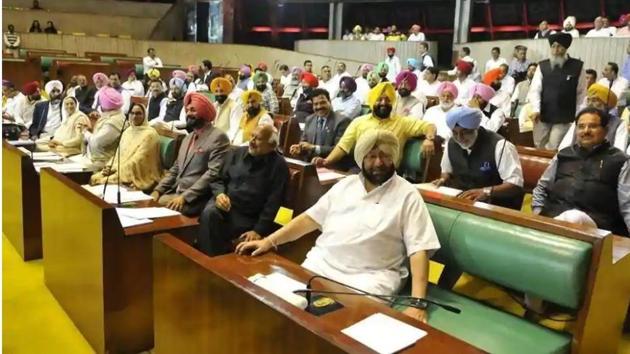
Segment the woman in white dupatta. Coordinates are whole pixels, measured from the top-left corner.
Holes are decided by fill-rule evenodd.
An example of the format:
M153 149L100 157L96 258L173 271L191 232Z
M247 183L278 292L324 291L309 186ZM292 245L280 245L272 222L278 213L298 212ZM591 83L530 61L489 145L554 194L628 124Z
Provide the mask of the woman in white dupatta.
M62 107L62 120L59 128L55 131L54 135L46 146L51 150L67 156L80 154L83 137L81 133L77 128L80 124L89 125L89 119L84 113L79 110L79 104L77 99L72 96L68 96L63 100Z

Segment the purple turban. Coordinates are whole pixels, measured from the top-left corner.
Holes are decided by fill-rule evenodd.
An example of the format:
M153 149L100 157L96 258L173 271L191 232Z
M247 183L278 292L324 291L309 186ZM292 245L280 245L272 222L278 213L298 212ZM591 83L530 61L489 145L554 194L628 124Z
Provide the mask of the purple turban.
M356 91L357 87L357 85L353 77L345 76L340 79L340 87L342 83L345 83L346 88L347 88L353 93Z
M478 83L471 88L469 93L469 97L474 97L475 95L479 95L485 102L489 102L490 99L495 96L495 90L493 89L489 86L484 84Z
M405 80L408 83L410 91L414 91L416 89L417 85L417 76L413 73L407 70L403 71L402 71L396 76L396 80L395 80L397 89Z
M251 71L250 67L246 65L242 65L239 70L242 75L247 78L251 76Z

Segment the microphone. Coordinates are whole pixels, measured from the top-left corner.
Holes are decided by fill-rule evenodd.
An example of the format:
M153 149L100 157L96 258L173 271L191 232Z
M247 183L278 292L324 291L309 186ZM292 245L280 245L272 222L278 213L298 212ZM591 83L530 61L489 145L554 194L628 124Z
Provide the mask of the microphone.
M461 310L452 306L444 304L423 298L403 295L386 295L374 294L343 283L321 275L314 275L307 281L306 289L293 291L296 293L304 293L307 301L307 308L311 303L311 294L314 293L330 294L370 296L386 301L390 301L390 304L395 304L397 300L410 300L410 302L405 305L421 309L425 309L429 303L443 308L448 311L460 314ZM321 291L312 289L311 285L313 280L317 279L317 278L329 281L356 291L357 292L347 292L327 291L323 290Z
M120 182L120 145L122 136L129 124L129 115L126 115L125 119L123 123L121 131L118 138L117 145L117 150L116 152L118 156L117 166L118 170L117 171L118 175L117 184L117 205L120 206L122 205L121 201ZM110 173L106 178L103 189L103 193L102 200L105 200L106 196L106 192L110 175L111 177L111 170L114 161L112 159L112 163L109 166ZM132 107L131 106L130 111Z

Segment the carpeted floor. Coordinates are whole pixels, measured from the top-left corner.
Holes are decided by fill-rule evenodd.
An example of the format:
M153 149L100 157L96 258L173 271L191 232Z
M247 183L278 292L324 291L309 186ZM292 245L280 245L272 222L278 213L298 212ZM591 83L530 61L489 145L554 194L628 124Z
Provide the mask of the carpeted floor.
M8 240L3 236L2 242L3 286L2 302L3 308L3 345L2 352L8 354L23 354L43 353L52 354L61 353L65 354L70 353L74 354L93 353L92 349L45 286L43 278L43 266L41 260L37 261L23 262ZM497 306L516 313L522 313L522 309L507 296L489 284L469 276L463 276L456 286L457 291L491 303ZM620 344L619 354L630 354L630 335L626 335ZM432 262L431 269L430 281L436 282L441 271L441 265Z

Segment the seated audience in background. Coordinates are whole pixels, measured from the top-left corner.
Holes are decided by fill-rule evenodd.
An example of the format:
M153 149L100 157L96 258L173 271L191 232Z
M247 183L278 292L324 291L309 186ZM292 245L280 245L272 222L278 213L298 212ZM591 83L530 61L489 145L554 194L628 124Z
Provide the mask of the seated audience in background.
M402 70L399 58L395 55L396 49L393 47L388 47L387 50L387 55L384 61L388 65L388 70L386 76L388 81L393 82L398 74Z
M606 127L606 139L609 144L624 152L628 145L628 125L626 121L620 119L615 108L617 105L617 98L616 94L608 89L608 87L598 84L594 84L587 90L586 106L604 111L609 113ZM559 145L558 150L574 145L576 140L575 128L575 124L572 124Z
M335 87L338 90L341 78L346 77L353 77L347 72L346 68L346 64L343 62L338 62L336 65L336 72L332 79L336 82ZM337 95L333 96L330 97L336 97Z
M268 77L266 72L261 71L254 76L254 81L256 90L261 93L262 99L262 104L266 111L270 113L275 114L279 113L279 106L278 99L275 93L268 83Z
M540 62L531 83L528 99L532 106L532 112L529 117L534 123L534 143L537 148L553 150L557 148L570 126L574 122L576 111L583 101L587 88L582 61L571 57L566 53L572 42L572 37L565 33L556 33L548 38L550 49L549 58Z
M630 13L625 15L620 16L620 19L621 27L617 29L614 36L617 38L626 38L630 37Z
M240 121L243 115L243 111L241 105L228 96L232 91L232 83L228 80L224 78L215 78L211 83L211 91L214 95L215 101L213 104L217 113L214 126L224 132L232 142L240 124Z
M156 52L154 48L148 48L147 53L148 55L143 58L143 72L146 74L144 75L148 74L151 69L164 67L163 66L162 60L158 57L157 58Z
M313 158L318 157L326 158L340 140L351 121L350 119L339 114L332 109L329 96L326 90L317 88L311 94L313 103L314 113L306 118L306 122L304 126L300 143L290 146L290 155L304 157L308 161L312 161ZM347 170L351 167L352 162L348 155L341 161L334 165L334 169Z
M423 72L422 79L418 81L416 89L412 94L417 98L425 105L427 104L427 97L434 97L438 96L437 90L441 83L437 80L439 72L439 69L436 67L427 67Z
M386 82L390 81L391 82L388 78L389 74L389 65L384 61L377 63L377 65L375 71L378 74L379 78L379 82Z
M460 60L463 61L467 62L472 64L472 70L470 74L470 78L476 82L480 81L480 69L476 60L471 56L471 52L469 47L462 47L460 54Z
M92 185L108 183L116 184L120 179L120 183L133 189L146 191L151 190L162 179L162 167L160 155L160 139L158 134L148 123L146 109L143 105L134 103L130 109L128 126L126 126L120 140L119 149L101 171L92 175L90 182ZM120 164L118 161L120 152Z
M117 91L109 86L105 86L98 91L99 96L101 113L93 128L89 125L78 124L78 128L83 134L83 151L85 156L94 167L101 168L111 159L117 147L118 139L123 128L125 117L122 113L123 99L121 94Z
M516 86L511 99L512 102L518 102L518 106L522 107L523 105L527 103L527 95L529 91L530 84L538 65L537 63L531 63L528 67L526 78L524 81L519 82Z
M109 86L109 77L105 74L101 72L98 72L93 75L92 79L96 89L97 90L94 96L94 101L92 105L92 110L100 110L99 93L101 88L106 87L104 86Z
M308 72L304 72L302 76L301 87L299 90L297 99L295 100L295 104L291 102L292 107L294 107L294 117L299 123L304 123L307 116L313 113L313 105L311 95L312 91L319 86L318 79L312 74Z
M24 99L26 96L16 89L14 84L8 80L2 80L2 116L3 120L13 121L15 116L15 110L17 103Z
M32 24L29 29L29 33L42 33L41 25L40 24L38 20L34 20L32 23Z
M563 22L563 28L561 32L561 33L565 33L570 34L572 38L578 38L579 36L579 31L575 28L576 24L576 18L573 16L567 16L565 20Z
M315 158L313 162L319 167L330 167L354 150L357 141L370 130L380 129L391 131L397 138L401 150L396 156L402 156L402 149L409 138L424 136L425 138L421 148L423 156L431 156L434 152L434 142L436 130L434 125L425 121L405 116L399 116L393 113L393 107L396 102L396 92L394 86L387 82L381 82L372 89L368 98L368 104L372 110L370 114L359 117L353 120L337 145L325 159L320 157ZM399 164L398 159L394 163Z
M604 22L602 16L597 16L599 17L596 17L593 23L594 24L594 28L588 31L585 37L597 38L598 37L612 37L613 35L608 29L604 28Z
M610 25L610 22L608 17L603 16L602 19L602 28L607 31L612 35L610 36L615 36L617 29L616 27Z
M36 104L43 101L39 87L39 82L35 81L25 83L22 89L23 97L16 102L13 114L13 121L28 128L30 127L33 120L34 111Z
M337 97L332 99L332 108L334 112L344 118L347 118L351 120L358 116L361 112L361 102L354 94L357 88L355 80L349 76L345 76L340 79L338 94Z
M502 64L498 67L501 71L499 79L501 80L501 90L506 92L508 95L512 95L514 91L516 85L516 81L513 77L508 75L509 69L508 65L506 64Z
M424 41L422 41L419 45L419 70L422 71L430 67L434 67L435 66L435 62L429 53L429 46L428 42Z
M424 112L424 107L423 103L410 93L414 92L417 86L417 79L416 75L409 71L401 71L396 78L397 97L393 109L394 114L398 116L406 116L418 119L422 119Z
M211 77L213 73L212 68L213 70L213 65L211 61L207 59L206 59L202 61L201 68L201 73L200 77L201 81L200 84L203 84L209 87L209 86L211 82Z
M576 115L576 144L560 150L542 176L533 192L532 207L534 213L613 232L614 234L628 236L630 225L630 180L628 170L628 156L606 141L608 113L592 108L586 108Z
M256 127L260 125L273 125L273 121L271 117L263 106L263 98L259 91L255 90L251 90L243 93L241 100L243 102L245 110L240 120L238 129L234 135L232 142L233 145L240 145L249 142Z
M368 40L373 41L383 41L385 40L385 36L381 31L380 27L376 26L373 30L368 36Z
M263 62L259 62L255 70L255 74L259 72L261 72L265 74L267 78L267 82L271 87L271 81L272 83L273 79L272 75L268 72L268 68L267 64ZM255 81L254 84L257 84Z
M283 91L282 98L287 98L291 101L298 98L299 94L298 91L299 91L301 80L303 70L298 67L292 67L289 76L289 80L284 87Z
M21 38L19 34L15 32L15 26L9 23L8 27L8 31L3 33L3 39L5 47L5 52L12 55L17 58L19 55L19 50L21 43Z
M261 240L246 242L238 245L236 251L241 254L250 252L254 256L262 254L282 244L290 242L318 229L323 231L301 265L312 272L371 293L389 295L398 293L407 281L409 272L405 264L408 256L411 273L411 296L425 298L427 289L427 279L429 272L429 252L441 247L424 201L414 186L396 174L401 149L396 137L391 131L373 129L357 140L354 156L357 165L361 167L361 174L349 176L337 183L313 206L279 230ZM426 322L427 316L424 310L410 307L404 313L418 320Z
M493 69L495 69L499 67L503 64L508 65L506 58L500 57L501 52L499 47L493 47L491 50L491 59L488 60L485 65L485 71L483 72L487 72Z
M363 64L360 68L359 72L359 77L356 78L355 81L357 88L354 94L356 98L358 98L362 105L364 103L367 97L370 87L367 79L369 72L373 70L374 66L371 64Z
M399 31L396 25L391 25L389 33L386 38L387 41L406 41L406 36Z
M259 240L267 236L277 228L274 222L275 217L283 202L289 178L288 166L283 156L276 151L279 139L277 130L271 125L262 125L255 128L248 146L237 147L227 153L218 177L210 183L213 196L201 214L198 244L201 251L211 256L233 252L233 242L245 242Z
M411 26L410 31L411 33L407 39L407 41L420 42L425 41L425 34L421 32L421 26L416 24L415 24Z
M47 26L44 30L45 33L50 34L58 34L58 31L54 25L52 21L47 21Z
M312 74L313 73L312 70L313 65L311 60L305 60L303 64L304 71Z
M225 133L214 127L212 123L216 116L216 112L212 104L207 97L199 93L190 93L185 96L184 103L187 116L187 129L191 132L182 141L177 158L173 165L151 194L154 200L171 209L181 212L186 215L197 215L201 212L211 196L211 190L210 183L218 178L225 154L229 149L229 141Z
M473 69L473 65L469 62L460 59L456 64L456 78L453 83L457 86L459 94L455 102L460 105L466 104L466 103L470 98L469 94L476 83L471 77L471 74Z
M199 69L199 65L189 65L188 70L186 73L185 83L186 89L186 93L193 92L197 92L201 91L200 86L203 85L200 80L198 75Z
M239 70L238 77L237 87L242 90L244 91L248 90L248 87L251 80L251 68L247 65L242 65Z
M625 107L627 102L626 97L628 95L630 87L629 85L629 81L623 77L619 75L619 68L617 64L613 62L608 62L604 68L602 74L603 77L597 83L606 87L610 87L612 92L616 93L617 99L617 106L621 107ZM610 107L611 109L615 107Z
M597 72L593 69L586 69L585 71L586 89L591 88L589 87L597 82Z
M61 109L62 103L61 94L63 91L63 84L57 80L51 80L45 84L45 91L49 97L49 101L45 101L35 104L32 123L29 128L29 135L32 140L36 140L41 139L47 143L59 127L62 121L62 116Z
M96 88L88 86L87 78L83 75L78 75L77 78L78 87L74 91L74 95L77 99L79 103L79 108L83 113L88 114L93 111L92 107L95 100Z
M381 78L377 72L375 71L370 71L367 78L368 84L370 90L376 86L381 80ZM369 97L369 90L366 97L366 101L367 101L367 97ZM386 79L385 82L387 81Z
M538 65L537 63L532 63L528 68L527 76L526 80L519 82L511 98L511 117L514 118L514 117L518 118L519 124L519 130L521 133L525 132L529 132L533 130L533 122L530 117L532 106L527 99L528 94L531 82Z
M184 107L184 98L185 94L184 87L184 82L182 79L174 77L169 81L170 92L162 101L164 109L160 109L160 114L155 118L151 120L149 124L157 129L161 129L165 130L174 131L180 134L186 134L186 111Z
M238 103L241 107L242 105L241 98L242 94L244 91L237 87L236 84L235 78L230 74L226 74L222 77L227 80L231 83L232 87L232 91L228 94L228 98L232 99L233 101Z
M424 115L423 120L435 125L437 130L437 134L446 141L448 141L453 133L446 123L446 115L455 105L455 100L458 95L457 87L452 83L448 81L445 82L441 83L437 91L437 95L439 98L439 105L428 108Z
M319 81L319 88L326 89L329 93L331 97L336 97L337 92L338 88L338 83L333 79L331 69L329 65L324 65L321 69L321 77Z
M78 80L78 75L72 75L69 81L66 86L65 91L62 95L64 97L70 96L74 97L76 89L79 87Z
M282 64L281 66L280 64L279 70L281 75L279 81L279 83L283 88L289 84L291 80L291 74L289 70L289 68L286 64Z
M52 139L48 142L47 146L50 150L55 151L64 155L73 155L80 154L83 137L79 126L89 126L90 122L88 117L84 113L79 110L79 105L78 101L75 97L69 96L62 101L62 118L60 126L56 130Z
M476 84L473 88L471 94L471 98L468 103L469 107L481 109L484 116L483 115L481 126L490 131L497 132L502 127L505 120L510 114L510 110L511 106L510 101L511 96L507 92L500 90L501 86L500 75L500 69L494 69L484 75L484 83Z
M117 72L109 73L109 86L113 88L118 91L122 95L123 99L123 104L122 111L125 116L128 112L131 104L131 93L124 89L121 84L121 80L120 76Z
M157 80L151 80L149 84L148 92L149 96L147 105L148 119L150 121L157 119L164 116L166 111L166 102L168 101L166 93L163 92L163 87L161 81Z
M452 131L452 137L446 144L441 163L442 177L432 183L438 186L443 185L462 190L458 198L488 203L518 210L521 209L523 197L523 174L516 147L501 136L480 126L483 114L478 108L463 107L455 107L446 114L447 124Z
M142 97L145 96L145 90L143 85L141 81L136 79L137 77L135 69L130 69L127 74L127 80L122 84L122 88L130 92L131 96L138 96Z
M514 78L517 83L524 80L526 76L527 70L531 62L527 58L527 47L520 45L516 45L515 50L514 57L510 63L509 67L508 74Z
M545 39L549 37L549 35L556 33L555 32L555 31L550 29L546 20L542 20L544 21L541 21L538 27L538 30L534 37L534 39Z
M353 28L351 35L350 33L349 38L349 40L367 40L367 38L362 32L363 30L361 26L357 25Z
M402 71L407 70L411 72L415 75L418 80L422 80L422 73L418 68L419 65L417 60L414 58L408 58L406 62L407 63L407 67Z

